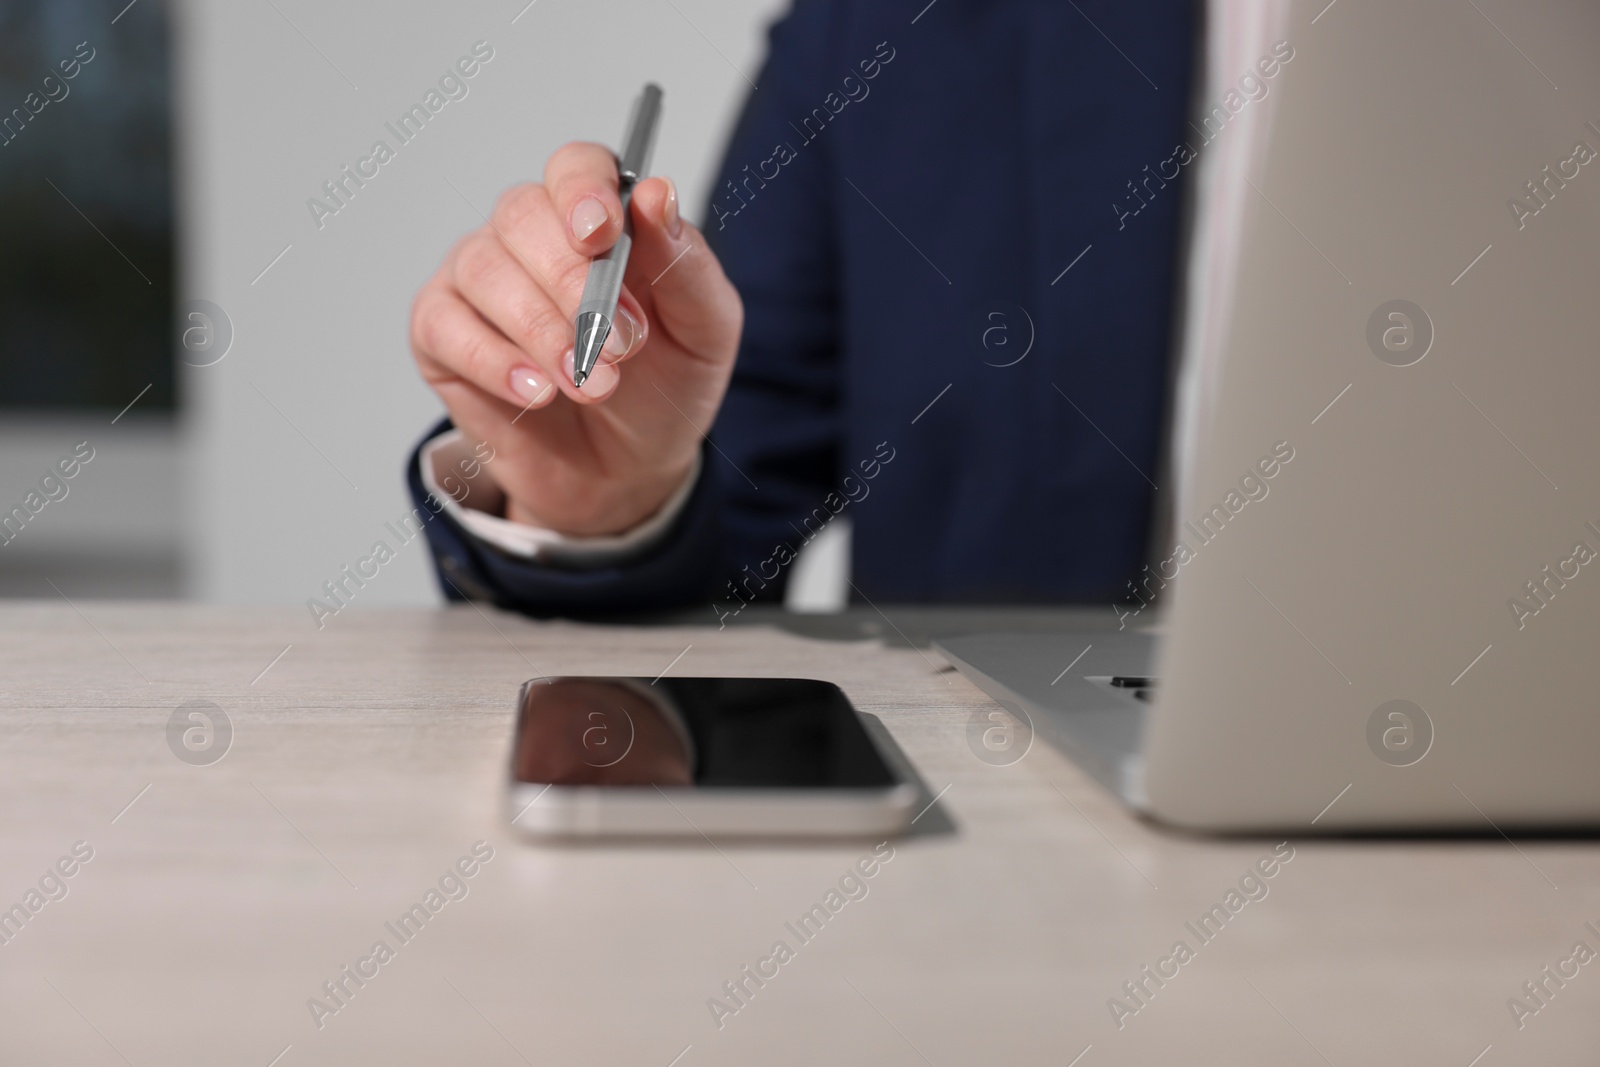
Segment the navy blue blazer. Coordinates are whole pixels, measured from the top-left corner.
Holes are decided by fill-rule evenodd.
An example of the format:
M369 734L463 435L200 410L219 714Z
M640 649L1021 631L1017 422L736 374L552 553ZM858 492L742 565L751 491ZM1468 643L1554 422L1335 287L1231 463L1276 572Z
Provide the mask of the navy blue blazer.
M1166 165L1183 141L1198 14L1189 0L1077 0L892 0L800 0L771 31L769 56L734 132L702 227L743 299L747 318L736 368L692 497L673 529L649 553L600 569L563 569L512 558L476 539L444 515L427 526L447 596L473 595L536 615L604 613L703 604L721 617L753 599L780 600L794 554L836 513L853 520L852 575L857 594L878 602L1060 603L1120 600L1143 560L1166 398L1181 182ZM414 452L408 481L419 506L426 503Z

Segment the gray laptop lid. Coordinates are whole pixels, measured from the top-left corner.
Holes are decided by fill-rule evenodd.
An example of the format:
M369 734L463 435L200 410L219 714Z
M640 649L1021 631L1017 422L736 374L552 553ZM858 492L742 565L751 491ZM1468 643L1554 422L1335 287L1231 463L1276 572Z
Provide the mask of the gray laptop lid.
M1600 5L1520 4L1497 27L1479 6L1439 0L1379 5L1292 3L1287 33L1296 57L1275 81L1269 145L1247 176L1252 185L1215 396L1169 546L1155 557L1173 615L1159 666L1165 685L1147 733L1146 792L1157 816L1193 826L1476 826L1600 821L1600 724L1592 665L1600 635L1600 473L1593 425L1600 387L1594 308L1600 253Z

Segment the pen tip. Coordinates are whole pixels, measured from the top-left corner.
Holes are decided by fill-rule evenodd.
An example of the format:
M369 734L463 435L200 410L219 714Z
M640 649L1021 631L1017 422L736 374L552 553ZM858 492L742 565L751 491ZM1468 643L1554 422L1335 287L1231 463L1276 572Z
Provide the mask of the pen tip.
M573 383L580 388L591 374L598 361L610 330L610 321L606 315L596 312L580 312L577 319L575 345L573 355Z

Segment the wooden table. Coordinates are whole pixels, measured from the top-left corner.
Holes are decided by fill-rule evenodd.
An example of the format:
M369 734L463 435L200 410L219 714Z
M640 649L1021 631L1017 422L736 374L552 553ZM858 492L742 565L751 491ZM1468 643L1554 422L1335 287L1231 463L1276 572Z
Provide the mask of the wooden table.
M17 604L0 611L0 908L51 894L0 950L0 1062L8 1065L625 1064L647 1067L771 1064L1397 1064L1454 1067L1596 1062L1600 1055L1600 962L1580 965L1538 1005L1522 987L1571 955L1575 941L1600 949L1600 847L1587 840L1301 840L1209 941L1191 928L1280 842L1182 837L1138 820L1042 743L1009 767L986 764L969 747L969 724L993 705L927 648L906 647L927 619L907 610L856 614L843 631L874 626L892 640L807 638L768 624L600 627L531 621L477 608L342 613L318 633L305 611L59 601ZM540 847L518 842L504 812L503 779L516 685L538 673L679 674L805 675L832 679L885 723L940 801L810 941L789 931L872 845ZM188 701L214 702L232 724L231 747L219 762L180 761L168 743L168 719ZM457 880L407 942L389 929L481 840L494 856ZM322 986L337 979L348 993L335 1002ZM1513 1018L1510 997L1540 1010ZM931 625L961 628L947 612Z

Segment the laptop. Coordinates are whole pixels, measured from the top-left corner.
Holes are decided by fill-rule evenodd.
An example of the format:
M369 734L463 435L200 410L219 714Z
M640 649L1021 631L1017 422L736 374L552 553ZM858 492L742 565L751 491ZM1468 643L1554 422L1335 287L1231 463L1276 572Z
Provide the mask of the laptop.
M1255 62L1248 47L1209 45L1207 84L1197 98L1197 169L1174 397L1166 513L1126 603L1107 605L1103 631L951 637L936 644L958 669L1139 812L1171 825L1218 832L1498 831L1600 825L1600 363L1594 287L1600 255L1600 5L1520 5L1513 20L1455 0L1366 6L1314 0L1268 6L1261 55L1283 39L1294 51L1264 95L1233 113L1225 89Z

